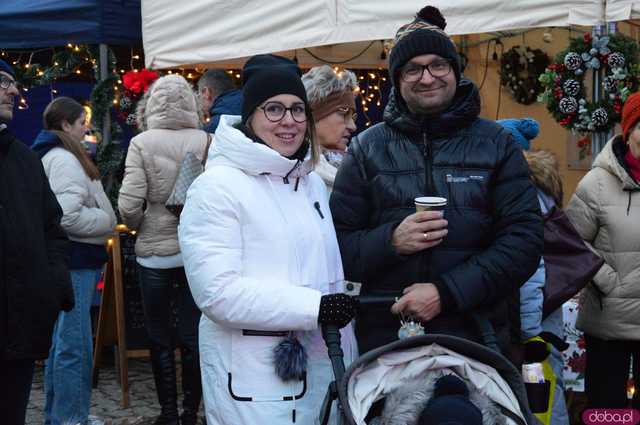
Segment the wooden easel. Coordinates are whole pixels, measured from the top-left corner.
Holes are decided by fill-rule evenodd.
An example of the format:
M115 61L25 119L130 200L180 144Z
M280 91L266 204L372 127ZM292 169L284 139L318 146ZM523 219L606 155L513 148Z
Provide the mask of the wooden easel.
M127 350L126 341L125 313L123 283L123 277L122 256L120 238L120 229L118 229L108 241L107 247L109 258L106 269L95 342L93 369L93 388L97 387L102 347L107 346L117 346L117 362L122 395L122 405L125 409L129 407L128 357L137 357L149 353L145 350Z

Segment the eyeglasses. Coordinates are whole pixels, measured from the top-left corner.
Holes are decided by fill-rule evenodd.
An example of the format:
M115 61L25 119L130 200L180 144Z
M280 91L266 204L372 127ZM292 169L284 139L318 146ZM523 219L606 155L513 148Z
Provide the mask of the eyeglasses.
M280 122L285 116L287 111L289 111L294 121L298 123L304 123L307 119L305 104L299 103L294 104L290 107L285 107L285 105L279 102L268 102L259 108L263 110L266 119L272 122Z
M16 81L10 78L3 75L0 75L0 88L5 89L5 90L9 89L12 85L19 91L21 87L19 83Z
M357 121L358 116L356 112L350 113L353 109L346 107L339 107L336 111L338 114L342 116L345 122L345 124L347 124L350 118L354 123Z
M426 69L431 76L435 78L440 78L444 77L450 73L452 68L450 62L443 60L437 60L426 65L423 65L412 63L407 64L401 71L401 79L406 82L411 83L416 82L422 79L425 69Z

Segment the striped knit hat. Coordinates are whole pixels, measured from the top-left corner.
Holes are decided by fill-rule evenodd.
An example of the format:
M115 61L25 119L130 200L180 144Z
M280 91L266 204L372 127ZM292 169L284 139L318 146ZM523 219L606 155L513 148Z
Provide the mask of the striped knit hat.
M439 9L432 6L426 6L418 12L413 21L399 28L394 39L394 44L389 57L389 71L396 88L400 69L413 57L426 54L436 54L450 62L457 81L460 81L461 67L459 57L454 43L445 32L446 22Z

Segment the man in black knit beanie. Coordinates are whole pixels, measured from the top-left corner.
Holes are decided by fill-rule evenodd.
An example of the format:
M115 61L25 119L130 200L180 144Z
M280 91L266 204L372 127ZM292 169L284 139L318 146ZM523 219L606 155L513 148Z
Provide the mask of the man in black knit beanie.
M421 9L413 20L398 30L389 57L389 70L394 86L382 122L353 138L347 155L338 171L330 203L341 251L346 279L362 282L362 295L398 296L399 300L392 306L361 308L356 319L356 333L361 353L395 340L400 326L400 313L421 323L427 333L446 333L481 342L484 334L495 332L499 348L507 355L511 341L519 341L518 289L536 269L542 251L543 228L536 196L523 155L508 132L494 122L479 117L480 97L477 87L463 76L455 44L445 32L446 21L437 8L428 6ZM447 203L444 211L416 211L413 200L417 197L436 197Z

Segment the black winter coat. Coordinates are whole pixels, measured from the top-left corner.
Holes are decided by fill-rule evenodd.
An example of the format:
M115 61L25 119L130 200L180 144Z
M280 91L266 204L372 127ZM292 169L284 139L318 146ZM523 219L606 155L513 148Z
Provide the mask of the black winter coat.
M480 341L478 327L473 324L470 312L490 319L502 350L508 349L510 335L519 340L518 288L536 271L543 245L543 226L536 194L524 157L508 132L494 122L479 117L480 101L477 89L470 81L462 80L458 87L452 106L440 116L418 120L391 98L383 121L355 137L337 174L330 203L342 256L346 279L363 283L361 294L401 296L403 288L415 283L436 283L443 303L443 313L424 325L427 332L451 334ZM445 217L448 221L448 234L439 246L408 256L397 255L391 243L393 231L404 218L415 212L414 198L418 196L440 196L448 199ZM356 320L356 330L360 351L364 352L397 339L399 319L390 313L388 304L379 308L362 308ZM508 299L513 299L510 314Z
M62 211L50 188L42 165L36 154L5 129L0 132L0 355L0 359L33 359L46 358L51 344L53 327L61 309L70 310L73 306L73 291L67 266L68 260L68 240L60 225Z

